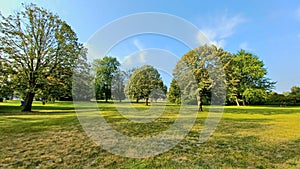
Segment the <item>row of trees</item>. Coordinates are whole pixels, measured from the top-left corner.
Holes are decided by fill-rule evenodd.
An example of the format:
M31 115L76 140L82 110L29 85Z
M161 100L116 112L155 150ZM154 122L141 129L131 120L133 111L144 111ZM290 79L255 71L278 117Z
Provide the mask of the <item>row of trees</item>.
M132 70L124 71L119 69L120 63L115 57L106 57L99 59L94 60L93 65L93 69L95 74L94 78L95 77L93 85L95 89L96 99L99 100L105 100L106 102L110 99L114 99L120 101L126 98L126 96L131 99L135 99L137 103L141 99L145 99L147 106L149 99L153 99L164 98L168 88L164 85L159 73L157 69L149 65L146 65Z
M123 71L119 69L120 64L116 58L106 57L96 60L89 66L86 56L87 51L78 40L76 34L67 23L63 21L56 15L33 4L23 6L25 10L6 17L0 14L0 98L7 97L16 92L25 98L24 111L30 111L34 97L39 97L43 99L72 98L72 91L91 91L91 87L95 89L95 98L107 100L111 99L122 100L126 97L137 100L145 99L147 106L149 99L164 98L167 92L167 88L163 83L158 70L148 65L128 71ZM173 79L167 96L170 102L178 103L198 103L199 111L202 111L202 104L211 102L213 98L221 98L225 95L227 104L258 104L275 102L299 104L299 87L293 87L290 92L283 95L270 92L275 83L266 77L267 72L262 61L256 56L251 53L241 50L233 55L213 45L205 45L194 49L185 54L178 62L173 73ZM94 94L83 92L75 92L74 99L79 100L90 100ZM72 78L83 82L72 84ZM214 104L222 104L223 100L219 99Z
M234 54L225 51L213 45L203 45L188 52L179 60L173 72L174 79L172 80L169 91L167 95L169 101L175 103L198 103L199 111L202 111L202 105L206 103L210 104L213 97L218 98L225 97L226 104L235 104L239 106L241 104L264 104L270 102L271 94L271 90L275 83L266 77L267 71L264 67L264 63L256 56L251 53L241 50ZM126 96L132 99L136 99L137 103L141 99L145 99L147 106L149 98L163 98L167 92L167 88L163 83L157 70L148 65L138 68L128 73L118 70L119 63L116 58L108 57L104 57L103 59L95 60L93 66L96 73L95 79L96 99L103 99L107 100L113 98L121 101ZM297 93L297 88L293 88L291 93ZM214 104L222 104L222 98L220 100Z
M210 102L212 96L222 97L220 95L224 90L223 85L227 88L226 100L228 104L234 103L239 106L242 102L243 106L247 103L260 103L272 89L275 83L270 80L271 79L266 78L267 72L262 61L256 56L251 53L241 50L235 54L232 54L214 46L205 45L194 49L185 54L178 63L173 73L174 77L169 90L168 97L170 101L175 103L186 102L188 103L197 101L199 106L199 111L202 111L203 102ZM188 72L194 76L194 83L191 83L191 80L186 81L186 73L181 72Z
M9 98L14 92L26 100L22 111L31 111L33 99L37 97L47 100L62 98L72 98L72 91L86 91L84 92L74 92L78 95L73 95L73 98L77 100L89 100L93 97L94 93L87 93L93 86L95 89L96 99L103 99L107 100L112 98L120 100L124 99L126 93L129 98L133 98L137 100L145 99L147 105L149 98L160 98L162 93L166 93L166 89L157 70L150 66L145 66L135 70L126 72L119 70L119 63L116 58L106 57L94 61L92 65L88 65L86 56L87 51L78 40L76 34L67 23L63 21L56 15L48 11L33 4L24 5L24 10L12 15L6 17L1 14L0 31L0 98ZM79 83L72 84L72 78L76 78L76 81L83 81ZM125 87L125 82L130 78L129 83Z
M300 105L300 87L296 86L292 86L289 92L284 92L283 94L279 94L275 92L270 92L265 99L263 103L263 104L276 105L286 106L287 105Z

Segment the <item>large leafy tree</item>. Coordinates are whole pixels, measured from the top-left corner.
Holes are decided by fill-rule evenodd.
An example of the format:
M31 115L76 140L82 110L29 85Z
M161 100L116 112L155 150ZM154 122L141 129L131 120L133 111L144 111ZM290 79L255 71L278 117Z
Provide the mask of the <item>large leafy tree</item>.
M233 55L230 60L230 64L227 69L228 96L229 101L236 102L237 106L241 101L244 105L245 102L250 103L260 103L267 97L267 92L273 87L275 83L266 78L267 71L264 67L264 63L256 56L251 53L247 52L241 49L240 51Z
M56 15L48 11L33 4L28 5L24 5L24 10L16 13L15 15L10 15L6 17L1 14L0 31L0 59L1 63L9 72L8 76L12 83L14 83L14 88L20 91L23 91L25 95L25 103L22 111L31 111L33 99L37 91L44 88L50 82L55 79L57 83L64 83L63 80L71 75L82 46L78 41L76 34L67 23L63 21Z
M203 45L188 52L179 60L173 73L175 79L180 87L183 100L182 101L193 99L197 100L198 104L198 110L203 111L202 107L204 98L209 98L213 95L220 95L217 97L222 98L222 95L224 95L225 81L223 80L225 75L222 71L228 65L229 53L224 51L220 48L213 45ZM210 90L214 88L218 88L221 90Z
M109 99L111 99L111 95L112 81L115 74L118 70L118 68L120 65L119 61L115 58L106 56L101 59L98 59L94 60L93 64L93 68L95 73L95 84L96 98L99 99L105 99L106 103L108 100Z
M166 87L165 87L158 71L158 70L153 67L149 65L145 65L141 67L136 69L135 69L125 86L125 92L128 97L136 99L137 103L140 99L145 99L146 101L146 105L148 105L149 98L151 97L152 92L163 91L166 95Z

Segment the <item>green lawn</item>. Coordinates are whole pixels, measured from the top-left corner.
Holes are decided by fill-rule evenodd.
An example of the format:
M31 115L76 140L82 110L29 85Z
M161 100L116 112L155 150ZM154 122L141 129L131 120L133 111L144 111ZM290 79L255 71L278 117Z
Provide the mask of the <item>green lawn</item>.
M176 146L163 154L144 159L134 159L112 154L98 146L86 135L81 126L73 109L72 102L65 102L49 103L44 106L39 102L34 102L32 113L21 113L20 102L10 101L6 103L0 103L0 143L1 147L0 160L0 168L249 168L300 168L300 107L268 107L256 106L236 107L232 106L226 107L222 118L215 132L204 144L199 145L197 141L208 112L200 113L190 133ZM168 105L160 118L152 122L146 123L136 123L124 118L118 113L113 104L99 103L99 108L110 124L117 130L127 135L141 137L147 135L155 135L167 129L176 119L178 106ZM140 104L133 104L137 110L144 111L150 108Z

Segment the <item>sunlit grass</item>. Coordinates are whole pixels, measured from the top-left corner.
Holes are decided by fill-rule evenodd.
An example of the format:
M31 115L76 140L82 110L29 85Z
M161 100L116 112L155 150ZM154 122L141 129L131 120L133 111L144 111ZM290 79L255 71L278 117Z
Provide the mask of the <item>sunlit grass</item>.
M185 138L176 146L170 150L157 156L144 159L131 159L112 154L98 146L86 135L77 118L72 102L60 102L43 104L34 101L33 112L27 113L20 112L21 108L19 101L9 101L5 103L0 103L0 144L1 148L0 159L0 168L116 168L300 168L300 107L243 106L239 107L231 106L225 108L221 121L212 136L203 144L198 143L200 133L208 113L209 107L205 107L206 112L199 113L192 129ZM159 118L147 123L135 123L118 112L113 103L98 103L100 113L114 129L129 136L141 137L149 135L155 135L169 128L178 116L178 106L168 104ZM132 103L133 108L144 113L151 110L151 106L145 107L144 103L138 104ZM123 103L117 105L127 109L129 104Z

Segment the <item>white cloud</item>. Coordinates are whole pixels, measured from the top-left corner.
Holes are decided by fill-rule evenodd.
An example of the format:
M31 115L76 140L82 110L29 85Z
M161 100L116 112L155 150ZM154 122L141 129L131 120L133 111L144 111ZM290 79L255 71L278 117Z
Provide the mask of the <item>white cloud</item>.
M212 43L219 47L224 47L224 46L226 43L226 38L228 38L232 36L235 32L236 31L236 27L242 23L245 22L245 19L239 15L233 16L228 16L228 14L226 13L224 14L219 16L211 17L207 22L206 20L201 28L201 31L209 38Z
M147 64L147 60L148 60L146 56L147 55L147 51L145 50L141 51L139 51L127 56L125 56L123 61L122 64L123 67L130 68L138 67L145 64L146 62Z
M144 48L142 44L138 39L134 39L133 42L133 43L139 51L143 50Z
M145 52L146 51L141 51L140 50L138 59L140 63L146 63Z
M145 51L143 51L144 49L143 45L138 39L134 39L133 42L133 43L139 51L138 54L138 59L137 57L138 62L142 63L146 63L145 55Z

